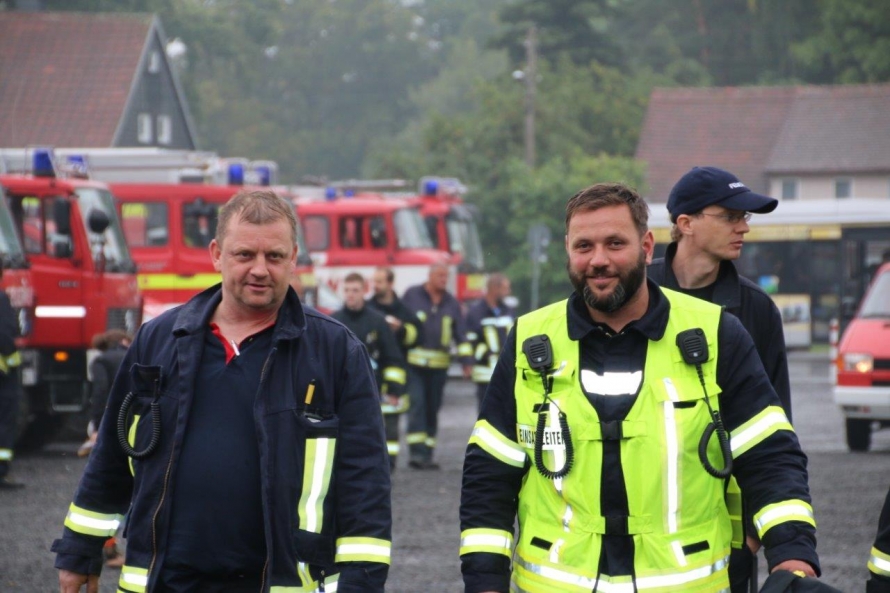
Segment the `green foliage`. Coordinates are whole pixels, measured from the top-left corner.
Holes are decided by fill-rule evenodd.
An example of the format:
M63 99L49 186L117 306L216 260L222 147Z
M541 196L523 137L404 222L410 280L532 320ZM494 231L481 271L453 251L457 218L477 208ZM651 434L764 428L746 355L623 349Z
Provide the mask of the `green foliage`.
M886 2L879 0L819 0L817 13L820 18L818 31L792 47L792 53L802 65L807 81L823 84L875 83L890 81L890 12Z

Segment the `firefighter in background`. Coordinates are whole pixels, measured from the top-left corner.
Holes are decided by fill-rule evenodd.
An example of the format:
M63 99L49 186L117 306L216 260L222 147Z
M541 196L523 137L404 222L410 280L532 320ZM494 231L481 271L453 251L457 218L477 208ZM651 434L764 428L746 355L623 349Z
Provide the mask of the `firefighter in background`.
M877 535L873 545L867 565L870 577L867 583L866 593L890 593L890 491L888 491L879 519Z
M453 340L462 363L464 379L470 379L472 369L471 345L466 340L465 324L459 301L446 290L449 274L447 263L437 263L430 267L427 283L408 288L403 296L404 304L416 314L423 326L423 338L408 353L408 390L412 397L411 407L409 411L407 440L410 452L409 468L425 470L435 470L440 468L432 459L436 443L438 416L451 359L450 349Z
M24 487L22 483L10 480L7 475L13 458L13 447L16 435L18 409L22 392L19 375L20 358L15 342L19 332L17 316L5 291L0 290L0 489L16 489ZM0 262L0 278L2 278L2 262Z
M398 420L407 403L405 392L406 376L405 359L397 344L392 331L382 315L368 307L364 301L365 285L364 277L354 272L346 276L343 283L344 295L344 307L331 315L352 331L364 343L370 357L380 395L391 471L395 470L399 449Z
M367 304L373 309L382 314L394 333L398 343L405 354L421 340L422 332L421 322L396 294L394 288L394 273L390 267L378 267L374 272L372 279L373 295L367 300Z
M406 361L408 350L416 344L422 335L421 324L416 315L399 299L394 290L394 273L390 267L378 267L374 272L372 278L373 295L365 301L369 307L382 315L395 337L403 357ZM396 457L400 451L399 434L399 424L401 416L410 408L411 393L406 389L395 408L384 405L384 418L388 449L391 456L391 468L395 467Z
M473 350L474 362L472 377L477 386L477 400L479 410L505 339L515 320L515 313L503 300L511 294L510 280L502 273L494 273L488 276L485 296L470 307L466 317L468 332L467 336Z

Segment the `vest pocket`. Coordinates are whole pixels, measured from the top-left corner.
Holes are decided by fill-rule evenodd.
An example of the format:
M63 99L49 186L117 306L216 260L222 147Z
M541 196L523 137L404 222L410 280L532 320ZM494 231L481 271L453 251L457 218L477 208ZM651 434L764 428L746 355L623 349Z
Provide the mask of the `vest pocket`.
M293 533L296 556L299 562L325 567L333 565L334 559L334 545L333 538L323 534L311 532L299 529L294 529Z

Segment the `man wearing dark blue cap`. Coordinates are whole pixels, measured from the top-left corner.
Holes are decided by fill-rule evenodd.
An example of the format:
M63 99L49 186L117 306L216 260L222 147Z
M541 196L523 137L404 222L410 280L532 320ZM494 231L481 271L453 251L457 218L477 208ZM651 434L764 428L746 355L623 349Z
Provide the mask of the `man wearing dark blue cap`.
M790 384L781 315L772 299L755 283L740 275L732 262L740 256L751 213L765 214L773 211L778 205L778 200L753 192L732 173L715 167L695 167L683 176L671 190L667 205L672 223L671 240L664 257L654 260L648 269L648 277L660 285L724 306L729 313L737 316L752 337L760 359L787 417L791 420ZM729 569L732 593L746 592L754 558L752 552L760 548L757 539L748 535L747 546L732 550ZM735 496L739 495L733 483L729 491Z

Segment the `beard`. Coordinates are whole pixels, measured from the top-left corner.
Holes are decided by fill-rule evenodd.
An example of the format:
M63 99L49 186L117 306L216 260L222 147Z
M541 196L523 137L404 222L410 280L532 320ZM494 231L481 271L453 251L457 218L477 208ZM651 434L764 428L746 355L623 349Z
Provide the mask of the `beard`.
M607 267L595 268L590 274L576 272L569 267L568 271L571 282L577 292L589 307L605 313L613 313L622 308L639 289L646 277L646 253L641 249L637 265L630 269L618 273L618 284L610 294L603 296L597 296L591 289L587 283L587 278L609 277Z

